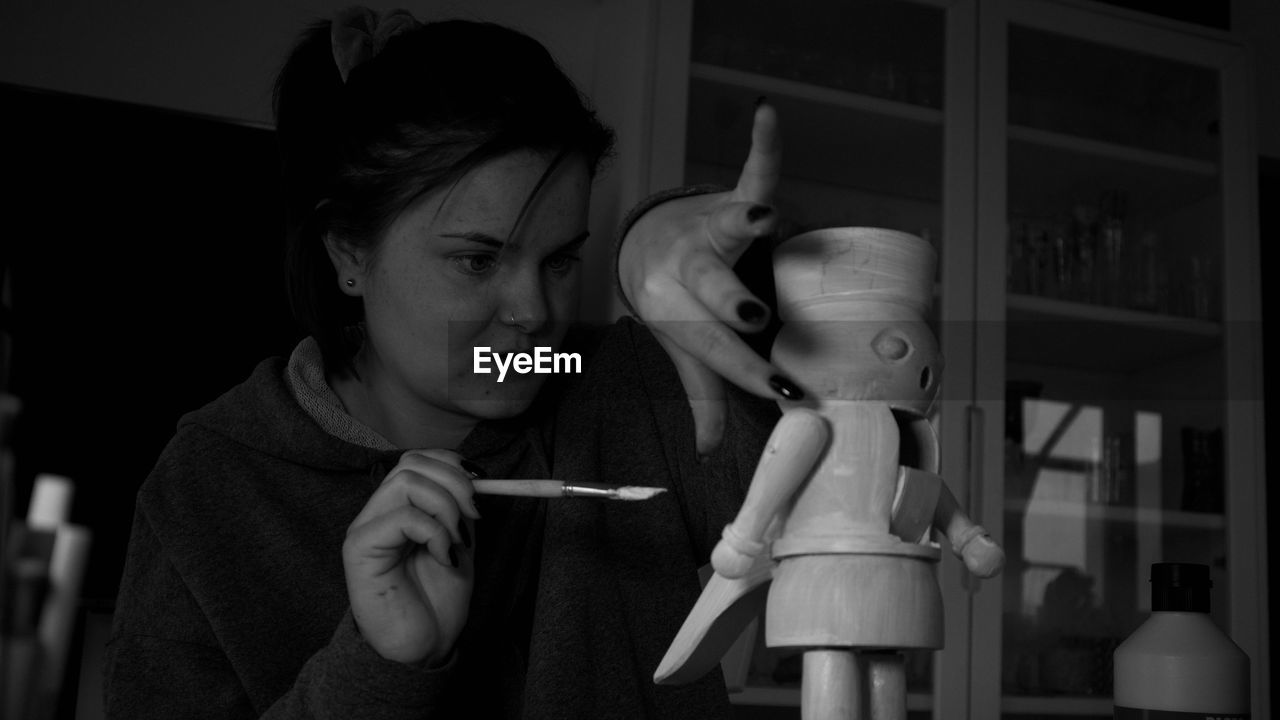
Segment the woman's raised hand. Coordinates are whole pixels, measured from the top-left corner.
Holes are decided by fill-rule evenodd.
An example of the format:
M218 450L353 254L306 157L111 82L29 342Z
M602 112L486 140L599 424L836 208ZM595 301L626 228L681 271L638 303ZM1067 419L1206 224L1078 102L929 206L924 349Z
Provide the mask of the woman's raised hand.
M404 453L349 527L343 549L343 559L350 604L356 624L365 640L384 658L407 663L426 662L433 666L444 664L466 622L473 581L470 523L478 518L469 474L461 468L461 457L451 451L417 450Z
M802 392L773 365L753 351L734 331L757 332L767 326L770 310L739 281L732 268L753 241L772 235L778 222L771 204L780 173L781 153L776 112L768 104L760 103L755 110L751 149L735 188L729 192L691 196L663 202L647 211L629 229L619 252L620 287L637 314L652 330L675 364L692 408L698 453L705 456L717 447L723 435L725 412L725 379L760 397L798 399Z

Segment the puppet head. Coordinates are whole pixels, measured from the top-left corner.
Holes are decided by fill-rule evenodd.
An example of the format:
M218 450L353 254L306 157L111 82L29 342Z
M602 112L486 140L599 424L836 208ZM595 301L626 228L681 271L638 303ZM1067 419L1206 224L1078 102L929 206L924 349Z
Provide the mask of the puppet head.
M937 396L943 362L937 341L925 318L932 301L936 254L929 242L908 233L876 228L828 228L800 234L780 243L773 253L779 318L784 322L773 346L772 360L812 397L822 400L883 401L896 410L923 416L929 412Z

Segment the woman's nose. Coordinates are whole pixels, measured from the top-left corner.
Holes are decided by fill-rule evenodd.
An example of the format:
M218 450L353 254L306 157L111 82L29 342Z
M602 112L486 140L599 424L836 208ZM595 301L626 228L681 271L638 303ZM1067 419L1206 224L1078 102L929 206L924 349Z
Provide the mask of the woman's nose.
M547 324L550 318L550 310L545 286L537 273L521 272L506 280L503 308L500 312L503 321L527 334L533 334L542 330Z

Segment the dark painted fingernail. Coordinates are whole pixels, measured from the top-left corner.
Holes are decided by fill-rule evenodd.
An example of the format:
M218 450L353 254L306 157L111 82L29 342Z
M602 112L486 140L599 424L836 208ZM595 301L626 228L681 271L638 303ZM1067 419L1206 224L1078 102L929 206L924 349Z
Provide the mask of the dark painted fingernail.
M767 309L759 303L751 301L743 301L737 305L737 312L739 317L742 321L754 324L763 319L767 314Z
M463 459L460 462L461 467L466 471L474 478L486 478L487 474L483 468L471 461Z
M767 96L761 95L757 97L754 106L757 108L764 104L767 100Z
M459 534L466 548L471 548L472 544L472 540L470 532L465 521L459 519Z
M458 556L454 547L451 545L448 551L448 556L451 564L453 568L458 568L459 564Z
M803 391L793 383L781 375L774 375L769 380L770 387L781 396L789 400L801 400L804 396Z
M748 209L747 214L747 218L750 223L755 223L772 215L773 209L766 205L757 204Z

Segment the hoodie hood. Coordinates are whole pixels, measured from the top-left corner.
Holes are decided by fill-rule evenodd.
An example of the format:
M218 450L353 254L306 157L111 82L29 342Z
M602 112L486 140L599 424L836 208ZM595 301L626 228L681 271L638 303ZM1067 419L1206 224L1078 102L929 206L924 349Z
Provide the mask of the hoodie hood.
M399 450L370 448L341 439L325 431L316 420L306 412L295 398L286 379L288 365L282 357L273 357L261 362L247 379L204 407L183 416L178 423L178 431L194 426L266 455L300 466L327 472L366 472L370 466L388 456L399 456Z
M183 416L178 423L179 431L193 426L289 464L329 473L369 473L378 480L394 466L405 449L397 448L380 435L347 414L340 401L327 384L318 347L312 337L301 341L288 360L276 356L260 363L249 378L203 408ZM533 422L534 418L554 419L557 396L563 389L558 382L550 382L533 407L523 415L506 420L482 420L465 439L457 452L492 473L505 473L546 441L537 437L549 430L549 424ZM576 346L590 345L591 333L571 333Z

